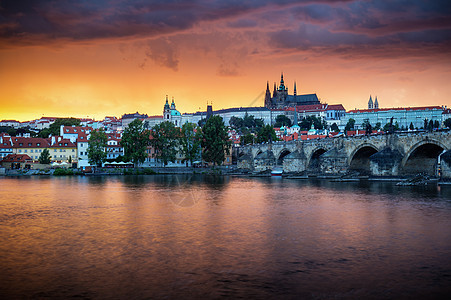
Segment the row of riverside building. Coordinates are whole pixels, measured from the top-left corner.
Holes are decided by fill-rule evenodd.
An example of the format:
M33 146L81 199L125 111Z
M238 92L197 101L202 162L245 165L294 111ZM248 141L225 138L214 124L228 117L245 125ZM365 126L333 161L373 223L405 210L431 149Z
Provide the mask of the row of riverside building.
M350 118L354 119L356 132L363 131L363 123L367 121L374 127L378 122L383 126L390 122L397 123L399 127L409 128L411 123L415 128L422 128L425 120L436 122L442 127L445 120L451 117L451 111L445 106L408 107L398 108L379 108L379 102L376 96L374 103L371 95L368 101L367 109L358 109L346 111L342 104L333 104L321 103L316 94L297 94L295 81L293 94L289 94L282 73L278 87L275 82L272 93L267 82L263 107L243 107L214 110L211 105L207 105L207 110L193 113L181 113L177 110L173 97L171 104L166 96L162 115L153 116L137 113L125 114L119 119L115 117L106 117L101 122L88 118L81 119L81 126L61 126L59 135L45 139L27 136L17 137L12 137L0 132L0 159L4 159L8 155L16 155L18 159L36 162L44 149L49 149L53 164L73 164L81 168L89 166L87 154L89 135L93 129L103 128L108 136L107 159L114 159L124 154L120 143L123 129L135 119L142 119L148 128L165 121L169 121L179 128L185 123L196 123L212 115L220 115L227 126L232 117L244 118L247 114L257 119L262 119L264 124L275 124L277 116L283 115L289 118L295 125L290 128L276 128L277 135L284 140L301 140L328 137L332 136L330 132L313 130L301 131L296 123L306 117L313 116L322 120L330 127L335 123L342 132ZM20 122L13 120L6 120L0 121L0 126L10 126L16 128L25 127L38 131L49 127L57 118L44 117L40 119L26 122ZM145 166L157 166L158 162L152 157L153 150L149 148ZM229 135L235 144L239 143L240 137L238 132L230 130ZM178 154L176 163L170 165L184 166L183 157ZM228 156L224 164L228 164L232 161Z

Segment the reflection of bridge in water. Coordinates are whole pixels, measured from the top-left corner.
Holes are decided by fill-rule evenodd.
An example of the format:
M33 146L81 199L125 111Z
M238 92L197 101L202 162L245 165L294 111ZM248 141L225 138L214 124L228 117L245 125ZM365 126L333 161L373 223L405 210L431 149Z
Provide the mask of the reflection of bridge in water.
M283 166L284 172L303 172L329 174L341 174L351 171L357 171L361 174L381 176L390 176L416 174L422 172L432 175L437 174L439 158L441 159L441 166L444 176L451 177L449 167L448 157L451 157L451 132L447 131L440 132L423 132L401 133L386 135L329 138L303 141L277 142L270 144L251 145L240 147L238 151L238 168L249 169L259 172L270 169L277 165Z

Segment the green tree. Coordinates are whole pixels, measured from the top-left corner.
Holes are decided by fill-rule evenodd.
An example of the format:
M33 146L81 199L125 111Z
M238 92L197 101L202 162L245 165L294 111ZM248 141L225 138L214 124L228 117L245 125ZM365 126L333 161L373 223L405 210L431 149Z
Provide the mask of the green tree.
M431 119L428 124L427 129L428 131L432 132L432 131L434 127L434 123Z
M451 128L451 118L449 118L444 121L444 126L449 128L450 130Z
M40 131L38 135L40 137L45 138L49 137L49 135L55 136L60 135L60 127L61 125L66 126L80 126L80 120L76 118L59 118L55 120L55 122L50 125L49 128L46 128Z
M253 115L248 115L247 111L243 119L243 126L249 128L254 128L255 126L255 120Z
M207 120L206 118L202 118L202 119L198 121L198 126L202 127L206 124Z
M202 133L200 128L191 123L184 123L181 129L181 133L180 142L181 150L184 156L184 161L189 161L191 166L194 161L200 158L201 144L201 137Z
M254 119L255 128L258 129L262 128L264 126L264 122L263 119L259 118L261 119Z
M51 157L48 149L44 149L41 153L38 159L40 164L50 164L51 160Z
M339 128L337 124L335 123L334 122L331 126L331 130L335 132L339 132Z
M437 120L435 120L434 123L434 128L440 128L440 122Z
M229 154L230 152L229 147L231 143L229 140L226 128L223 121L222 117L218 116L211 116L207 121L205 125L202 129L203 134L202 137L202 146L203 150L202 157L205 161L214 163L216 165L221 165L225 158L225 153Z
M304 117L299 124L301 130L310 130L313 123L314 128L320 130L326 128L327 125L325 121L320 118L318 118L315 116L311 115L311 116Z
M355 120L351 118L350 118L347 123L345 127L345 132L352 130L354 130L355 122Z
M255 132L259 130L263 125L264 127L264 121L261 119L257 119L252 115L248 115L246 111L244 118L234 117L233 115L229 121L230 126L233 128L242 132Z
M278 139L275 132L274 128L270 125L266 125L261 128L257 135L257 142L261 143L264 142L270 142L277 141Z
M243 119L238 117L232 116L229 121L229 125L233 128L237 130L242 128L244 123L243 124Z
M367 135L371 134L372 130L372 127L369 121L369 119L365 119L362 125L363 129L365 130L365 134Z
M253 134L249 133L248 133L244 135L241 135L240 138L240 144L242 145L253 144L255 136Z
M414 126L412 122L411 122L409 126L410 131L411 130L414 130Z
M159 124L157 124L152 128L151 133L152 139L151 137L150 144L155 148L154 156L156 159L162 162L165 167L169 162L175 162L179 144L179 140L181 136L180 129L176 128L172 122L166 121Z
M278 115L276 118L276 123L275 121L274 127L275 127L279 128L283 126L287 126L290 127L292 122L291 121L287 116L283 115Z
M124 156L127 161L131 161L134 163L135 167L139 164L144 162L147 157L146 148L149 144L150 140L149 141L150 132L144 128L144 123L139 119L135 119L126 127L123 133L121 144L124 149Z
M376 130L380 130L382 125L381 126L381 122L377 122L375 125L374 129Z
M107 156L106 149L108 137L107 136L103 129L98 129L91 131L90 136L88 143L88 159L90 164L97 166L101 166L105 160Z

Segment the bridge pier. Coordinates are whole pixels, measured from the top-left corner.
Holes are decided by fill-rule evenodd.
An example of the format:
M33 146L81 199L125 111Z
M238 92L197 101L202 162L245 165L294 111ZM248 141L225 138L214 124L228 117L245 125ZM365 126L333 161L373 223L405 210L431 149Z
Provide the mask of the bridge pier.
M348 170L348 159L346 153L340 149L334 148L321 155L319 159L320 165L320 169L321 173L328 174L345 174Z
M441 163L440 161L441 169L441 177L451 179L451 150L449 150L447 151L441 155Z
M302 150L297 150L284 157L283 164L283 171L289 173L295 172L298 173L303 172L306 170L307 160L306 156Z
M267 151L261 153L256 156L254 160L254 170L258 172L266 171L267 170L271 170L276 164L276 159L272 151L271 150L267 150Z
M400 173L401 165L403 156L398 150L394 150L389 148L386 148L370 156L370 169L371 175L376 176L398 176Z

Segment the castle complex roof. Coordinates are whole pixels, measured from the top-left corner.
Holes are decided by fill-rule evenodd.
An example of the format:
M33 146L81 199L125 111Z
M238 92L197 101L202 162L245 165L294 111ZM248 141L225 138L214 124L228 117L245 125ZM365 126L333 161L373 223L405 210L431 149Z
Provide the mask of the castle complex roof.
M427 106L423 107L408 107L394 108L390 108L370 109L357 109L348 111L347 113L366 113L370 112L372 113L386 111L411 111L430 110L442 110L444 109L440 106Z

